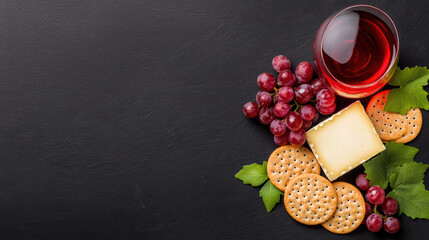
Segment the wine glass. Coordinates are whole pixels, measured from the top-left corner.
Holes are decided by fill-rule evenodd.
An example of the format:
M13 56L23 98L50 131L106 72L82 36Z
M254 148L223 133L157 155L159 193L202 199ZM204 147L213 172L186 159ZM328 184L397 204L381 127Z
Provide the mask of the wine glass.
M397 30L391 18L381 10L375 7L368 5L354 5L336 12L324 21L318 30L314 41L313 52L315 67L320 79L324 82L326 86L341 96L349 98L362 98L373 94L381 89L388 82L395 72L399 56L399 39Z

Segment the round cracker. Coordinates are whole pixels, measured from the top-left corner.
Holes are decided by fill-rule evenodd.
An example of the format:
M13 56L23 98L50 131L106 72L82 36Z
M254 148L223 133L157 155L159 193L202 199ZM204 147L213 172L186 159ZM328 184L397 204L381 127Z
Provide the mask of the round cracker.
M329 231L339 234L345 234L351 232L357 228L362 222L365 216L365 201L361 193L357 188L350 184L345 182L334 182L333 185L336 191L338 199L337 207L332 217L322 224L323 227Z
M284 201L286 209L292 218L301 223L308 225L316 225L325 222L334 214L337 204L337 194L331 182L325 178L317 174L305 173L293 178L289 183L284 194Z
M275 187L282 191L284 191L290 179L303 173L309 173L320 174L320 167L314 155L310 150L303 146L299 147L296 147L289 145L278 147L272 154L271 154L268 161L267 168L268 177Z
M387 100L387 96L390 90L386 90L378 93L370 100L366 109L367 114L371 121L381 140L386 141L390 141L395 140L401 137L407 133L407 125L403 123L405 123L405 116L397 113L388 112L384 111L384 107Z
M416 138L420 131L422 126L422 122L423 118L422 117L421 110L418 108L413 108L409 110L405 116L406 118L406 122L404 123L408 125L407 130L408 131L399 138L395 140L395 142L400 143L407 143L411 141Z

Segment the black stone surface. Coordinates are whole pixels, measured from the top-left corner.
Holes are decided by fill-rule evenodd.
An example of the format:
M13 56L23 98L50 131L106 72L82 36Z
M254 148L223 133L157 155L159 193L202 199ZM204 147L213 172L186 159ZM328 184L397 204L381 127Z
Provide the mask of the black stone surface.
M244 117L241 110L243 103L254 100L257 91L256 76L262 72L272 72L271 59L279 53L288 56L294 65L303 60L312 61L312 45L315 32L324 19L337 10L357 3L353 1L188 1L144 1L78 0L48 1L0 1L0 238L8 239L426 239L429 234L429 220L413 220L401 215L401 230L398 234L372 233L361 227L349 235L335 235L318 226L309 227L298 223L289 217L281 203L268 215L258 194L259 189L243 184L233 177L244 165L264 161L276 147L268 128ZM400 66L429 65L428 4L421 1L359 1L377 6L389 14L395 22L400 36ZM420 136L409 144L420 149L415 161L429 163L429 129L427 124L428 112L423 111L424 123ZM351 181L364 169L358 168L341 179ZM340 108L351 102L343 99L338 102ZM425 183L429 189L429 178L426 174Z

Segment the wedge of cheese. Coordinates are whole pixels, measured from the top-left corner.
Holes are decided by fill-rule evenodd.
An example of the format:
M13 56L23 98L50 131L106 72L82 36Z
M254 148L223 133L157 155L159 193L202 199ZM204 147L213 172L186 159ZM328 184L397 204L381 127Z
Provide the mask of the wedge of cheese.
M385 149L385 148L359 100L352 104L314 127L307 132L307 141L315 156L329 180L333 181L357 166L363 163Z

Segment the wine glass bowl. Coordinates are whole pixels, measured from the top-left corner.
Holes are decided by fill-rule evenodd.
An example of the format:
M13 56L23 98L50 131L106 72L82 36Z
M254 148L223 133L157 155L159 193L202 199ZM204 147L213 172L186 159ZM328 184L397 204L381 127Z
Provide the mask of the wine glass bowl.
M313 54L316 70L320 78L326 86L341 96L349 98L360 98L368 96L380 90L390 79L393 75L396 68L399 56L399 39L397 30L391 18L385 13L379 9L368 5L355 5L336 12L324 21L317 31L313 48Z

